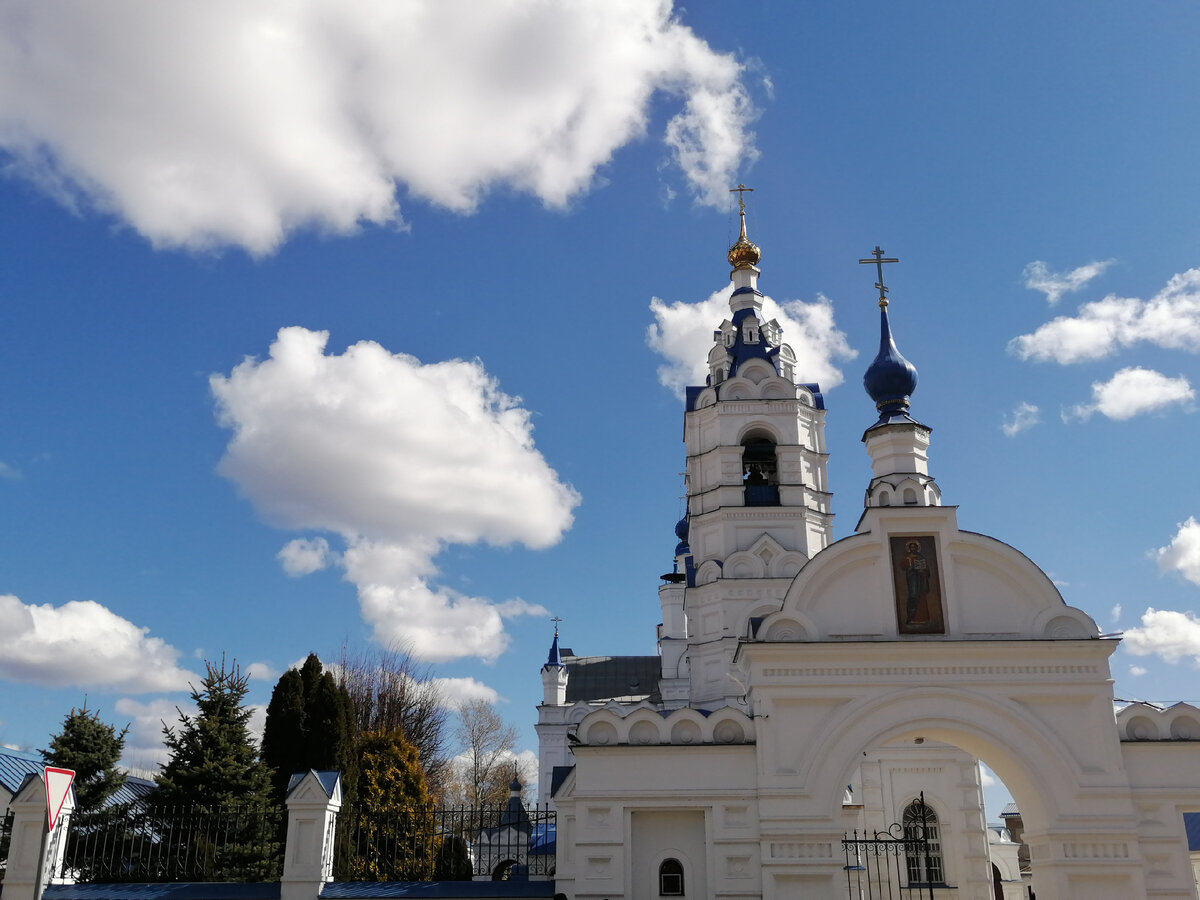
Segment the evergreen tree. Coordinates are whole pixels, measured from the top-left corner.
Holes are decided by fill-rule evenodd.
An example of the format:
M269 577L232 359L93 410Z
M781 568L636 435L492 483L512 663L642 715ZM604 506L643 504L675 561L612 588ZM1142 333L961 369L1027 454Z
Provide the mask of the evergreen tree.
M258 759L258 750L249 731L251 712L243 703L248 687L248 676L242 674L236 663L227 671L223 657L220 666L206 661L206 674L199 689L193 687L191 695L199 711L195 717L180 712L178 729L164 724L164 740L170 756L157 778L156 803L198 806L211 811L224 805L265 803L269 794L269 771Z
M122 753L128 726L118 733L114 727L100 720L97 712L89 710L85 707L71 710L58 733L52 736L49 748L40 752L46 764L75 770L73 785L76 793L76 807L72 814L65 852L65 864L79 882L96 882L117 879L110 858L88 849L99 844L110 849L117 855L128 845L127 806L112 803L113 796L125 781L126 775L117 768Z
M317 656L311 653L299 671L292 669L284 673L275 687L267 711L262 746L262 760L273 770L272 790L275 801L282 803L291 774L311 769L338 771L342 773L343 795L348 804L353 795L355 762L353 714L349 696L329 671L324 670Z
M242 704L248 689L248 676L243 675L235 662L228 671L223 657L219 667L206 660L206 674L199 689L191 689L198 712L194 717L181 712L178 727L164 726L164 741L170 754L158 777L154 800L159 823L156 827L162 842L176 844L165 857L188 861L188 871L164 873L168 880L261 881L278 877L283 845L277 840L280 815L267 807L270 788L269 770L262 764L248 726L252 712Z
M363 733L359 738L359 793L356 852L352 859L350 874L351 880L406 881L431 879L436 866L440 843L434 827L434 806L416 748L398 731L386 732Z
M44 761L50 765L74 770L76 774L73 783L76 795L76 816L100 811L125 781L126 776L117 767L123 751L128 725L118 733L113 726L101 721L97 712L87 710L86 703L82 709L73 709L63 722L61 730L51 738L49 749L40 751Z

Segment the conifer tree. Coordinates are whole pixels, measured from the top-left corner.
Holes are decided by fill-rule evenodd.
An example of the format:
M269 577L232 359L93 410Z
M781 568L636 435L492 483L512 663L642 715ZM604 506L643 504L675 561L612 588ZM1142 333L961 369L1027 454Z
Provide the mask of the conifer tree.
M416 748L398 731L375 731L359 735L359 752L359 842L350 877L357 880L429 880L435 869L440 843L434 827L434 806Z
M191 690L198 712L194 717L181 712L178 728L164 725L164 741L171 756L160 772L154 799L163 818L165 838L181 843L173 855L192 861L196 872L187 874L185 880L261 881L277 877L282 848L276 834L277 818L266 811L270 790L269 769L258 759L258 750L248 728L251 711L242 704L248 689L248 676L242 674L236 662L228 670L223 657L219 667L206 660L206 674L199 687ZM179 813L187 811L192 824L204 814L211 816L215 827L176 831Z
M311 653L299 671L292 669L282 675L268 704L262 746L262 760L273 770L272 789L275 802L282 802L291 775L311 769L340 771L342 775L344 797L348 803L353 795L355 760L352 710L349 696L329 671L324 670L317 656Z
M74 709L65 717L61 730L51 738L49 748L39 752L48 765L71 769L76 773L73 784L76 796L76 815L98 812L124 783L126 776L117 767L123 752L128 725L118 733L114 726L101 721L97 712L88 710L85 704L82 709Z
M164 725L164 740L170 757L157 778L156 802L163 804L194 805L210 810L232 804L263 804L268 798L269 772L258 758L258 750L249 730L251 711L242 704L248 689L248 676L242 674L236 662L227 670L223 657L219 666L206 661L206 674L199 689L193 687L191 695L199 711L195 717L180 712L178 728Z

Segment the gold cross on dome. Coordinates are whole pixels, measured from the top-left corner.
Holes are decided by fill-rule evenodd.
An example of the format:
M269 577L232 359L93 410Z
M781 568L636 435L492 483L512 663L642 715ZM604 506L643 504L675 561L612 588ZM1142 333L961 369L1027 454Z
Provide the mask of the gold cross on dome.
M880 291L879 302L880 308L885 308L888 304L886 297L888 290L884 283L882 265L886 263L895 263L899 262L898 258L885 258L883 255L884 251L877 245L872 253L871 257L859 260L859 264L875 264L877 268L877 274L878 280L874 286Z
M729 190L730 193L739 193L739 212L744 214L744 192L753 192L754 188L749 188L740 182L737 187Z
M558 623L564 620L560 617L556 616L552 617L551 621L555 623L555 636L557 637L559 632Z

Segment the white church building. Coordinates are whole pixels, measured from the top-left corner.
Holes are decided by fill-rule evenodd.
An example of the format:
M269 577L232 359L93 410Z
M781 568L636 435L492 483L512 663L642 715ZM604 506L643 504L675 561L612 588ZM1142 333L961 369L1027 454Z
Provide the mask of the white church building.
M743 206L740 238L729 251L733 283L729 317L715 326L707 383L687 389L685 420L687 514L677 527L675 569L658 588L662 615L654 657L576 655L555 640L542 674L544 694L538 717L541 792L558 809L556 890L572 899L888 897L888 889L920 889L919 896L979 900L1036 896L1037 900L1196 899L1182 813L1200 811L1200 710L1190 706L1114 708L1109 659L1118 641L1101 637L1093 619L1065 603L1047 575L1017 549L995 538L959 529L956 506L944 505L927 457L931 430L908 412L917 374L892 340L879 250L880 351L863 378L877 417L862 436L873 472L854 534L833 541L822 392L817 384L796 383L796 356L761 310L759 248L748 239ZM1016 845L985 825L978 759L1002 778L1020 809L1028 874L1021 875ZM869 856L889 834L901 842L888 874L875 874ZM927 839L918 852L902 842L919 833Z

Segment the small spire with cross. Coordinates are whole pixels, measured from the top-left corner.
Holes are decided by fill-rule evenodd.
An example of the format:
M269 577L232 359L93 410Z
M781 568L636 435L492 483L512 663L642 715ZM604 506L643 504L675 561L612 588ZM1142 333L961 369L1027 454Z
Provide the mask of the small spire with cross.
M556 616L552 617L551 621L555 623L555 637L557 638L559 635L559 623L564 620L560 617Z
M888 290L884 283L882 264L899 262L898 258L884 258L884 251L877 245L869 258L859 259L859 264L875 264L877 268L877 274L878 280L874 286L880 291L878 305L882 308L886 308L888 304L886 296Z
M750 269L757 273L754 269L761 257L761 252L757 246L750 241L747 235L744 196L744 192L751 192L755 190L739 183L736 188L730 189L730 193L738 193L739 197L740 234L738 239L727 253L727 258L736 271L742 269Z
M737 187L729 190L730 193L738 193L739 197L738 201L739 205L739 213L744 216L745 209L744 202L744 192L753 192L755 189L747 187L744 184L740 183Z

